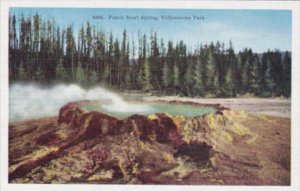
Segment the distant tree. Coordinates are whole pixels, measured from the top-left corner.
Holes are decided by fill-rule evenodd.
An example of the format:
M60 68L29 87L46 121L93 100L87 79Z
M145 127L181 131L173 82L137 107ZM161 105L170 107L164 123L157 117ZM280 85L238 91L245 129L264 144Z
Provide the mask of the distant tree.
M274 84L274 92L276 96L282 96L284 93L284 88L286 84L284 84L284 71L282 55L279 50L275 50L275 51L270 53L271 63L270 68L271 66L271 73L273 78Z
M206 92L213 93L211 94L216 94L216 87L218 84L218 75L216 67L215 59L213 54L213 50L211 49L208 54L208 58L206 66L206 74L207 78L205 79L206 83Z
M125 29L123 32L123 36L121 50L120 67L120 88L125 89L127 87L129 80L129 58L128 56L129 46L127 50L127 34Z
M55 73L56 73L56 80L59 81L63 81L67 80L68 76L66 69L64 68L63 61L64 60L60 59L58 65L57 65Z
M73 30L72 26L68 26L66 32L66 59L65 63L66 73L67 71L66 75L67 75L69 79L73 79L74 75L74 70L75 66L74 61L75 45L75 41L73 35Z
M241 54L239 53L237 58L237 62L235 71L234 76L234 88L236 92L236 94L240 94L243 93L243 89L242 76L243 72L242 59Z
M9 62L10 60L9 69L9 76L10 80L13 80L17 78L18 72L17 73L18 68L17 66L19 61L20 53L19 54L18 40L16 28L16 17L14 13L12 16L10 14L9 19Z
M38 67L38 68L35 73L34 76L34 80L40 81L41 82L45 80L45 75L42 69L40 68L42 67Z
M266 63L267 65L264 78L265 79L264 90L264 94L262 94L266 96L270 97L268 96L273 96L275 84L274 81L271 71L271 60L269 59L267 59L267 63Z
M236 87L237 84L236 79L237 61L236 56L234 51L233 46L231 41L229 41L229 47L227 50L227 64L228 64L226 77L225 78L225 83L226 89L228 93L229 96L231 96L235 97L237 92Z
M76 69L76 73L75 78L77 83L78 82L80 84L84 85L88 82L86 81L87 79L87 78L85 74L85 72L81 65L79 65Z
M179 86L180 85L179 78L179 69L176 63L175 63L173 67L173 82L174 90L174 94L177 95Z
M174 70L175 58L176 53L173 46L173 42L171 41L169 41L165 60L165 71L167 75L165 77L167 85L167 91L168 93L172 93L173 89L174 82L173 78Z
M163 71L162 69L163 75L162 74L163 85L164 91L167 92L169 87L169 69L167 64L166 61L163 65Z
M132 41L132 43L131 50L132 48L131 55L131 60L129 62L129 70L130 84L131 84L130 88L133 89L139 89L139 80L141 80L140 77L138 64L136 60L136 46L134 41Z
M17 76L18 76L18 80L25 81L26 81L28 77L27 76L26 71L22 63L21 63L20 67L19 65Z
M92 70L91 62L92 46L92 28L89 21L88 23L87 21L86 28L86 37L85 41L86 45L85 56L86 63L85 64L85 71L88 76L89 70Z
M125 71L123 75L124 75L123 79L124 78L123 88L126 89L130 88L131 87L130 80L130 45L128 41L127 43L127 47L125 55Z
M161 89L162 75L162 69L163 67L160 58L159 48L158 44L157 35L156 33L152 34L151 32L150 41L150 49L149 64L151 76L150 75L151 80L151 84L152 84L154 89L160 90Z
M164 39L160 39L155 31L151 31L150 35L138 33L138 44L136 48L134 34L130 42L125 28L121 37L113 37L113 30L106 36L106 32L88 22L78 28L77 32L71 24L64 27L58 26L53 18L44 19L37 13L33 15L26 15L22 14L17 18L13 12L9 17L9 77L10 83L17 81L34 80L42 83L63 82L76 82L87 86L96 84L100 82L106 85L123 90L141 90L149 92L155 91L160 93L193 96L200 96L233 97L249 93L256 96L282 96L291 97L291 52L284 53L279 50L269 50L261 55L253 53L251 48L245 48L236 55L231 40L226 50L225 44L220 42L205 44L200 44L198 48L187 50L187 45L181 40L174 42L169 40L165 48ZM76 41L73 34L77 34Z
M284 54L283 65L283 72L284 70L283 79L283 85L284 83L283 90L283 95L287 97L290 97L291 95L291 59L290 54L287 50Z
M108 85L112 86L112 80L113 72L112 70L113 66L112 68L113 62L113 47L114 49L113 41L113 37L112 32L110 32L108 48L107 57L107 64L105 68L105 75L104 75L106 80L108 84Z
M193 71L193 82L194 80L193 87L193 91L194 91L193 95L196 96L203 96L205 95L204 88L202 80L202 78L201 63L200 59L198 59L194 70Z
M97 72L93 70L92 72L91 70L91 73L89 77L89 84L92 85L96 85L98 81L98 77Z
M232 76L233 76L232 72L232 68L230 67L229 67L226 73L224 81L224 85L221 87L222 89L221 93L222 92L221 96L224 97L229 97L233 96L234 85L233 83Z
M112 80L113 78L112 85L118 86L116 87L120 88L121 78L121 51L119 46L119 42L117 38L116 39L114 43L113 59L112 70Z
M183 91L182 89L184 95L189 96L194 96L194 79L196 82L196 76L194 76L194 70L195 72L193 65L193 63L189 63L187 66L187 67L184 77L183 82L184 80L184 86Z
M249 92L254 93L256 95L258 95L258 92L260 88L259 79L259 59L257 54L256 54L253 59L253 61L250 67L249 72L249 85L250 89Z
M37 14L36 13L33 17L34 22L33 27L34 32L33 43L33 51L35 56L35 60L34 62L35 66L38 66L39 60L39 48L40 32L40 16ZM39 70L42 70L41 66L40 68L39 66Z
M152 88L151 81L151 75L150 70L149 63L147 60L144 65L144 73L142 78L143 84L143 90L147 92L151 91L153 87Z

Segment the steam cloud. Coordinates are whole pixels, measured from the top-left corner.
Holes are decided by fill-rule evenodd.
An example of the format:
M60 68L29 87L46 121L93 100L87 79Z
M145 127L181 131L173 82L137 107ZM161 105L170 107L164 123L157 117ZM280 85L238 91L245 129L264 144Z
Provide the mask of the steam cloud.
M108 111L123 112L141 112L147 110L151 110L152 108L148 106L130 104L124 101L120 96L105 89L100 87L98 87L88 90L83 90L80 86L76 85L63 85L63 84L55 86L49 89L44 88L31 84L14 84L10 86L9 93L9 121L18 121L30 119L35 119L43 117L52 116L57 116L60 108L67 103L72 101L87 100L110 100L109 104L102 105L103 109Z

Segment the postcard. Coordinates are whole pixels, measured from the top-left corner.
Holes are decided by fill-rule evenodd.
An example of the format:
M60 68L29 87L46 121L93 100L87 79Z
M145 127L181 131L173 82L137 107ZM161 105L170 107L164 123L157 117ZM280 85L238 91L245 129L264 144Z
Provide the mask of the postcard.
M206 2L200 1L143 1L91 1L87 2L69 1L10 1L1 3L1 23L1 189L6 190L83 190L110 189L114 190L151 189L178 190L184 188L194 190L223 189L275 189L292 190L299 189L299 164L299 131L298 127L299 103L296 99L299 92L297 72L299 68L299 2L219 1Z

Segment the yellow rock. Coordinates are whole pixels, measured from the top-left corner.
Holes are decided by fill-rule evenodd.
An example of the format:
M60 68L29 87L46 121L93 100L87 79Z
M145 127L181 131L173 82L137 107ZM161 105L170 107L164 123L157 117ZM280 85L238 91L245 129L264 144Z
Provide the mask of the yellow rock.
M227 140L231 142L233 141L233 138L229 133L225 132L224 135Z
M152 114L148 116L148 119L151 120L157 120L158 118L156 114Z
M109 171L104 171L104 172L100 174L96 174L88 178L88 181L96 181L103 180L112 179L113 177L113 170L107 170Z

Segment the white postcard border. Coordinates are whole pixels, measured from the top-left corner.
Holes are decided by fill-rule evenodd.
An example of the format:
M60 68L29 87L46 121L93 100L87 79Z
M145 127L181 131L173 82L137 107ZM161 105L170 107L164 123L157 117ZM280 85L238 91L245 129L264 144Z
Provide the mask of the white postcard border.
M6 191L34 191L47 190L51 191L55 190L74 191L78 190L82 191L111 190L158 190L172 191L181 190L206 190L210 189L219 190L255 190L259 189L268 190L300 190L299 180L300 174L300 132L299 128L300 122L300 114L299 110L300 104L300 93L299 89L300 75L299 59L300 53L300 2L282 1L171 1L167 0L145 1L110 0L92 1L71 1L67 0L61 1L4 1L1 2L1 41L0 64L1 62L0 73L1 86L0 93L1 102L0 131L1 151L0 155L1 175L1 190ZM8 13L9 7L62 7L85 8L152 8L191 9L262 9L285 10L292 10L292 98L291 117L292 121L291 136L292 140L291 145L292 153L291 186L201 186L174 186L126 185L102 185L80 184L8 184Z

